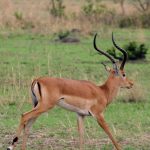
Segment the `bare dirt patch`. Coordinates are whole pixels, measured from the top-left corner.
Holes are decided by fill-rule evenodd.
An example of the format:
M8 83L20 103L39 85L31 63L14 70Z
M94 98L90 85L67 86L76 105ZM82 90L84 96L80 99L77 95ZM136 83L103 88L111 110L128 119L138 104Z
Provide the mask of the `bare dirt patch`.
M28 149L29 150L35 150L33 149L40 150L58 150L62 149L69 150L75 150L79 149L78 137L67 137L67 135L63 138L58 135L48 136L47 133L41 131L37 131L31 134L30 134L27 145ZM119 142L122 147L126 149L126 148L136 149L148 150L148 149L150 146L150 134L146 133L145 134L137 136L138 137L129 137L125 139L121 139ZM84 149L88 150L93 149L109 149L109 150L113 149L113 147L111 142L108 137L104 138L101 138L101 136L98 140L98 138L85 139L85 145ZM5 149L9 144L10 139L12 139L12 135L14 135L7 132L2 132L0 138L1 143L0 148ZM19 150L22 141L21 138L17 146L16 150Z

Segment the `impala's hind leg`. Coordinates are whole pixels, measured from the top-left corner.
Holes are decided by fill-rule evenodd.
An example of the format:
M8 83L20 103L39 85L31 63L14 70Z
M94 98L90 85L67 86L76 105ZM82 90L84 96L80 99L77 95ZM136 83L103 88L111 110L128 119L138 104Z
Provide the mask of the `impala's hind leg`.
M18 137L19 137L23 129L25 129L26 125L29 126L31 126L29 125L33 123L31 122L35 120L33 119L35 119L41 114L47 111L53 107L55 105L52 105L46 106L41 104L39 105L29 112L23 114L21 118L20 124L15 138L14 138L11 146L6 149L9 150L13 150L13 148L14 148L17 141L18 141ZM25 139L23 144L22 146L22 150L25 150L25 146L24 146L26 142L27 137L25 135L24 137ZM28 133L28 130L27 131Z
M26 149L27 137L28 139L30 129L33 124L36 120L36 118L32 118L34 119L30 119L27 123L24 128L24 132L22 145L22 149Z

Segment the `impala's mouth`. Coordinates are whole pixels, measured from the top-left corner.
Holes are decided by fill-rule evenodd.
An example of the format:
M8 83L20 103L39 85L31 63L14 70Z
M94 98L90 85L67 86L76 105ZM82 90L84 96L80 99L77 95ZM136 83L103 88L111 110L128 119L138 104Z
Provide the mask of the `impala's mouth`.
M127 87L127 89L131 89L133 87L131 86L129 87Z
M128 85L130 86L123 86L120 88L125 88L130 89L134 86L132 85Z

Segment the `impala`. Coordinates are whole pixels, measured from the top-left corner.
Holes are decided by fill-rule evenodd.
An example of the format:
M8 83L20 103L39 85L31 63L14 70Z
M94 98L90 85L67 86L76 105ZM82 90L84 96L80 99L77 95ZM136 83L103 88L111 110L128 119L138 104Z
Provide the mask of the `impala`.
M105 68L109 73L108 79L106 81L103 85L98 86L93 83L89 81L79 80L73 80L61 78L41 77L36 79L32 82L31 89L32 99L34 107L31 111L24 113L21 118L20 124L17 131L16 135L13 139L12 143L6 150L13 150L23 129L24 131L22 147L22 150L26 150L26 145L27 139L31 125L32 125L39 115L51 109L56 105L57 105L70 111L76 112L77 116L78 129L79 135L80 147L82 150L84 132L83 125L83 120L85 116L90 116L94 117L109 137L117 150L121 149L119 145L113 137L111 133L109 128L104 119L103 113L106 107L112 102L113 98L117 95L119 88L126 88L130 89L133 85L133 82L127 78L124 71L124 67L127 59L127 52L118 46L115 42L113 34L112 35L112 41L115 47L120 51L121 51L124 57L120 67L117 64L115 59L107 53L102 50L97 48L96 41L97 33L94 38L93 45L99 54L103 54L105 56L111 61L113 65L112 69L104 64Z

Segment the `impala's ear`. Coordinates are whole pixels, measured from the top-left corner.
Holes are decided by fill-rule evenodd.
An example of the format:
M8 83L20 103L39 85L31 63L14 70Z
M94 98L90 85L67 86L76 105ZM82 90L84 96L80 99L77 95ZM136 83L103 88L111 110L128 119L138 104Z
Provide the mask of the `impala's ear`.
M116 63L118 67L121 66L121 62L119 61L120 60L116 61Z
M111 70L111 68L104 63L102 62L101 64L105 67L106 71L110 72Z

